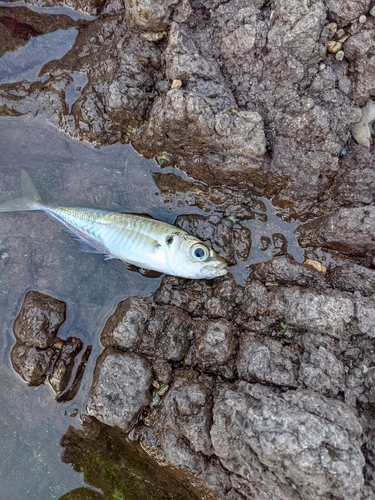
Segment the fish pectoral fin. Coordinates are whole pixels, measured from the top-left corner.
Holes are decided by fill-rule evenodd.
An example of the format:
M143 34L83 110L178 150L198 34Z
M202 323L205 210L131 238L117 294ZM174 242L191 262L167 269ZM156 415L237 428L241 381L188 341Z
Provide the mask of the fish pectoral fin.
M104 260L111 260L116 258L117 257L107 254L105 254Z
M63 226L64 231L68 233L79 243L80 251L85 253L100 254L106 254L106 250L105 249L101 249L96 246L95 245L94 247L95 243L85 239L83 235L81 236L75 232L70 228L66 226Z

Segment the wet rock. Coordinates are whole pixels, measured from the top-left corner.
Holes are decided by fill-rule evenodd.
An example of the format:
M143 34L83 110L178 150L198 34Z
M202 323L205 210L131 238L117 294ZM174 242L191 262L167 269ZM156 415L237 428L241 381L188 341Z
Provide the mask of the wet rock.
M147 322L151 316L152 308L152 302L150 299L141 297L131 297L119 303L115 311L107 321L101 335L101 343L106 347L112 346L126 349L130 349L136 346L145 328Z
M194 339L191 350L185 363L193 366L197 365L202 370L220 374L227 378L234 378L234 372L233 360L237 345L237 341L234 335L234 329L232 323L223 319L215 321L206 321L202 320L196 323L194 330Z
M224 318L230 321L233 317L234 309L233 305L229 302L219 297L210 297L205 304L205 308L207 316L212 319L220 318Z
M261 161L265 152L265 139L262 120L259 114L251 110L246 111L237 109L233 96L226 86L216 59L204 57L188 31L180 24L172 23L168 46L165 52L166 68L166 77L171 81L180 79L185 86L184 90L172 89L164 96L156 100L151 108L148 121L140 130L140 134L136 139L135 144L144 145L143 150L147 156L154 156L161 151L173 149L177 156L185 156L185 168L198 179L211 182L223 175L228 179L244 177L246 171L257 167L257 162ZM244 162L233 162L232 174L226 176L226 172L216 168L203 156L224 150L229 155L235 155L244 158ZM202 159L197 163L199 155Z
M79 391L84 374L86 366L92 351L92 346L88 345L84 351L80 351L74 360L73 370L71 372L71 376L66 389L63 393L57 395L56 400L59 402L65 402L73 400ZM68 374L68 370L61 369L61 374ZM70 359L68 356L67 360L69 363Z
M311 267L294 261L284 256L280 256L266 262L255 265L252 277L259 279L263 283L271 282L286 285L298 285L304 287L314 288L317 290L323 290L327 287L325 277L315 269Z
M189 339L191 336L192 322L189 316L176 308L170 307L165 309L157 309L155 313L148 323L147 330L143 336L139 348L141 352L149 356L158 356L171 361L181 361L187 353L189 346Z
M202 382L182 378L178 378L174 383L165 401L164 406L165 410L169 406L174 407L175 413L174 418L178 417L177 428L180 436L187 439L192 450L196 452L201 452L207 455L212 453L211 445L209 435L209 419L211 407L208 388Z
M329 0L327 3L327 7L331 18L339 24L339 25L344 26L355 20L357 18L362 14L367 12L369 7L371 3L371 0L346 0L342 1L338 0Z
M191 281L185 282L179 278L169 277L165 277L162 282L161 286L154 292L154 300L157 304L164 305L171 305L189 313L194 317L202 316L205 307L204 305L212 293L212 287L208 282L200 281Z
M24 381L33 386L37 386L43 383L46 378L49 369L52 363L54 354L54 350L49 347L43 350L36 347L18 343L16 343L11 352L11 362L14 369Z
M236 365L239 377L250 382L256 380L263 383L271 383L277 385L289 387L297 387L297 372L299 357L299 352L290 347L285 347L279 342L275 340L266 338L262 341L258 340L252 332L247 332L241 336Z
M212 454L209 431L211 419L212 400L211 395L213 381L210 377L199 375L195 370L176 370L175 375L175 380L170 390L157 408L157 412L153 411L147 419L147 427L137 427L133 436L142 443L143 448L148 450L151 455L167 463L191 473L189 481L200 489L201 493L207 488L211 489L204 494L210 500L217 500L222 497L225 491L225 497L231 500L240 500L240 496L233 490L226 471L217 460L210 461L207 457Z
M358 291L365 296L370 296L375 293L375 270L364 267L353 263L348 262L344 264L336 267L328 274L327 279L333 288L343 291L352 292Z
M6 7L0 7L0 39L1 41L0 56L11 50L13 51L26 44L31 38L56 31L58 29L66 29L81 24L66 15L48 15L35 12L24 7L18 7L10 9Z
M56 393L58 398L64 392L67 387L72 376L72 372L77 356L84 346L82 340L76 337L69 337L64 343L55 362L52 373L49 377L49 382Z
M270 48L275 49L282 46L288 49L299 59L305 61L309 59L310 61L320 55L321 47L318 42L320 34L325 18L325 8L322 2L317 1L309 5L298 2L291 2L286 5L281 2L276 2L274 16L275 22L270 31L269 36L269 44ZM306 46L306 39L316 42Z
M368 207L348 208L342 208L337 212L317 219L299 226L295 233L298 235L298 240L301 246L323 246L354 255L362 256L375 253L375 207L369 205Z
M168 307L155 309L155 305L150 299L138 297L131 297L119 304L113 315L109 318L101 335L101 341L104 346L111 346L124 349L135 350L147 356L154 356L173 361L179 361L183 359L189 348L189 341L192 324L190 317L185 313L173 307Z
M139 414L150 402L149 388L151 384L151 370L148 362L142 357L134 353L123 353L112 348L107 348L98 358L95 370L93 382L90 390L87 411L89 415L93 416L105 424L118 427L126 431L130 431L136 421Z
M251 246L251 235L249 230L240 224L234 224L228 219L224 219L217 216L206 217L198 215L193 215L189 216L179 216L176 221L176 225L181 228L192 234L208 245L209 245L225 259L229 265L235 264L236 260L235 255L242 260L246 260L249 254Z
M33 5L51 7L58 5L64 6L66 5L71 8L82 11L94 16L100 14L106 4L107 0L48 0L27 0L26 4L27 3Z
M155 31L163 30L168 27L172 10L179 0L166 0L168 1L160 0L125 0L125 7L128 16L134 23L137 26L144 29Z
M224 388L215 401L213 412L213 425L210 432L215 453L226 468L243 478L253 495L262 486L272 498L272 485L282 483L286 491L281 498L294 498L292 484L303 498L325 498L330 495L352 499L359 499L364 480L362 472L364 460L361 450L361 427L354 413L344 404L307 391L291 391L278 396L269 388L242 383L237 391Z
M248 318L252 318L259 315L263 313L267 310L268 304L268 300L267 291L265 287L259 282L255 280L251 280L245 287L243 291L243 298L240 310L239 316L242 318L241 322L245 323Z
M321 393L326 396L333 396L337 395L339 391L343 389L344 373L345 375L343 363L336 358L333 354L328 351L323 347L305 352L302 357L299 373L299 379L305 386L313 391Z
M279 318L284 319L287 325L303 329L307 331L316 333L318 332L327 334L338 338L343 335L353 321L355 312L353 301L349 298L340 296L320 294L309 292L303 292L296 288L285 288L269 293L270 304L269 312Z
M20 311L14 323L13 332L17 340L20 342L38 347L42 349L52 345L55 339L58 330L65 320L65 303L54 298L40 293L36 291L29 291L26 295Z
M358 206L363 204L366 205L371 204L375 198L375 193L373 187L375 183L375 174L373 154L370 150L354 143L353 140L353 146L348 153L343 159L341 163L342 169L342 174L335 179L333 186L334 197L338 204L347 206L351 205Z
M375 100L369 99L365 106L362 109L362 120L358 123L354 124L351 130L351 132L355 140L360 144L370 149L371 143L371 137L374 132L372 128L372 125L375 120Z

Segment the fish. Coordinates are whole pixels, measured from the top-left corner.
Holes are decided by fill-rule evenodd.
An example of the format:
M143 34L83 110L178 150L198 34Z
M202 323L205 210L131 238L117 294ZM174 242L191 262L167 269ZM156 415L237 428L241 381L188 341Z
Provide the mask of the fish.
M67 207L43 202L26 171L21 170L21 179L22 197L9 200L0 204L0 212L30 211L42 210L51 218L57 221L76 238L85 244L85 251L104 254L106 259L117 259L141 268L179 277L191 279L211 279L227 274L227 264L224 259L198 239L180 228L146 216L91 208Z

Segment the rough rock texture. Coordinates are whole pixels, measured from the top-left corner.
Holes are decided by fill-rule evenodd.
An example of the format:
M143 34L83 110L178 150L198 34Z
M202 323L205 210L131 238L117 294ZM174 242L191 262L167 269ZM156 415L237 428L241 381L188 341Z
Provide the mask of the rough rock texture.
M65 320L65 303L36 291L29 291L26 295L20 311L14 323L13 330L15 336L18 341L24 343L29 344L42 349L52 345L55 339L57 332L61 325Z
M118 427L126 431L130 430L134 424L139 414L150 401L151 370L148 362L142 357L136 354L125 354L110 348L104 351L98 359L95 371L93 384L90 391L87 409L89 415L95 416L100 421L109 425Z
M57 397L61 396L67 387L71 378L73 369L77 356L83 348L83 344L82 340L76 337L69 337L65 342L60 351L57 359L54 365L52 374L49 378L49 382L56 393Z
M39 349L37 347L16 343L12 349L11 354L11 358L12 366L22 379L30 385L40 385L46 379L47 373L52 363L52 359L55 351L51 348Z
M269 309L271 313L280 318L285 320L287 324L313 332L325 333L334 337L339 336L346 330L348 325L352 322L355 313L353 301L349 298L338 296L330 296L309 292L302 292L296 288L283 288L270 294L271 297Z
M22 82L1 85L2 113L12 115L31 113L41 114L73 136L101 144L130 141L143 154L151 157L166 151L172 154L175 163L196 178L212 185L223 183L247 188L258 194L274 195L274 201L281 207L287 206L304 219L332 210L336 187L346 189L355 183L346 179L352 165L343 160L343 149L349 154L356 148L352 140L348 142L348 133L361 118L361 109L375 93L374 17L368 15L369 1L307 1L275 2L232 0L228 2L176 0L151 2L147 0L105 1L92 0L68 4L95 14L105 9L106 15L90 21L68 21L80 31L73 47L62 59L45 63L36 82ZM61 15L60 24L43 23L43 15L35 13L31 20L21 8L12 10L13 24L1 23L4 41L19 22L27 36L37 36L68 25ZM86 76L86 84L81 87L74 102L67 104L67 97L78 73ZM327 43L339 41L346 57L339 62L327 50ZM368 170L369 165L362 161L357 167L362 171ZM44 0L38 4L52 5L61 1ZM366 15L365 23L357 21L361 13ZM173 80L180 84L171 88ZM41 99L49 104L40 106Z
M344 374L344 367L342 362L337 359L334 355L321 346L319 349L314 348L311 352L306 351L301 358L301 363L299 373L299 379L306 387L312 390L328 396L336 396L343 386Z
M100 145L130 141L139 152L187 172L187 177L158 172L154 178L167 208L188 207L177 223L211 243L234 267L234 276L250 255L257 240L271 261L251 266L241 287L231 275L202 283L166 277L151 298L134 297L120 303L100 336L105 349L98 361L87 411L102 421L125 430L157 459L189 471L193 480L212 489L212 499L370 499L375 486L374 404L375 400L374 204L375 196L373 105L375 94L375 20L371 0L253 0L173 0L163 1L135 0L37 0L38 5L68 5L99 16L94 19L77 20L28 11L25 7L0 8L0 38L3 52L20 48L31 38L61 29L76 28L78 34L73 46L62 58L45 63L36 80L0 84L1 114L39 116L73 136ZM54 330L48 326L42 337L33 330L33 320L27 334L15 324L16 338L31 345L16 345L11 355L17 369L31 384L45 377ZM256 239L260 223L273 228L266 198L271 198L279 218L300 224L296 232L307 257L325 264L327 273L293 260L284 235L276 231ZM35 323L44 324L43 314Z
M362 431L360 424L354 413L339 401L334 402L308 391L289 392L283 395L278 395L268 388L241 383L238 390L223 388L214 405L211 435L214 451L226 468L245 479L262 475L267 478L262 493L249 481L248 486L256 498L266 498L265 493L271 496L275 483L281 483L284 497L294 498L293 485L303 498L310 499L331 495L350 499L359 499L363 482L362 469L365 461L358 441Z
M332 214L302 225L296 230L299 237L299 242L301 246L322 246L349 253L349 254L363 256L367 254L373 255L375 251L375 206L366 206L368 207L348 208L343 208Z
M227 261L229 265L235 264L237 259L244 261L248 258L251 246L251 234L250 230L239 223L234 223L229 219L223 219L217 216L206 217L198 215L194 216L179 216L176 221L176 225L188 232L193 234L207 244L209 244L216 251Z
M219 319L215 321L206 321L202 320L197 322L194 329L194 341L186 362L192 366L197 366L201 369L208 372L213 371L218 373L225 377L230 378L234 378L234 368L233 363L237 345L237 341L234 335L234 329L232 324L224 319Z
M246 333L240 340L239 354L237 358L237 371L240 378L248 381L257 380L264 383L271 383L275 385L297 387L297 370L293 363L293 359L298 358L298 353L293 353L293 349L287 346L283 347L281 343L275 340L268 339L264 342L258 341L252 333Z
M329 274L327 278L333 288L344 291L353 292L358 291L365 296L372 296L375 292L375 270L352 263L345 263L347 264L335 267Z
M277 257L272 262L258 264L243 288L228 275L209 282L190 281L166 276L152 298L134 297L120 304L104 329L102 340L105 344L151 356L153 378L152 400L143 425L132 430L132 438L142 443L142 447L161 461L194 474L222 498L324 499L328 496L359 499L366 488L363 474L362 433L368 433L371 424L360 424L354 410L357 405L375 403L375 330L375 303L358 292L368 286L369 269L361 267L351 291L340 292L332 289L331 280L342 271L342 264L324 275L310 266L294 263L289 258ZM177 335L167 342L173 351L177 337L182 345L187 342L188 350L180 350L177 365L166 351L149 342L150 336L161 341L171 322L171 313L175 321L173 329ZM118 395L117 389L112 389L108 371L104 370L106 379L104 393ZM215 308L215 318L210 317L212 306L226 300L232 307L229 314L224 307ZM117 418L117 409L108 413L108 418ZM131 336L136 326L138 335ZM119 356L135 356L128 352ZM309 291L309 277L313 287ZM96 376L101 370L99 362ZM144 401L140 412L148 403Z

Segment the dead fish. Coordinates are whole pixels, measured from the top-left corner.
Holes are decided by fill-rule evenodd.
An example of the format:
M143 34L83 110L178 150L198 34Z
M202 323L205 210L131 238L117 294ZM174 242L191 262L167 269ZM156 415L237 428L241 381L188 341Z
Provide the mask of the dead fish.
M210 279L227 274L226 261L196 238L181 229L166 223L143 216L138 215L86 208L75 208L65 207L44 203L33 185L31 179L23 169L21 175L22 198L12 199L0 204L0 212L43 210L48 215L62 224L75 237L89 245L89 251L104 254L106 259L116 258L138 267L180 277L194 279Z

